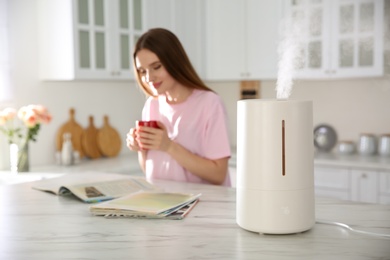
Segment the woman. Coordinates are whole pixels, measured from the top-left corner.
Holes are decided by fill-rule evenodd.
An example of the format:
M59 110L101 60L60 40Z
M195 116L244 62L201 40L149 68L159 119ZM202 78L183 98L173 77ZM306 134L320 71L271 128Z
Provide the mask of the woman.
M228 172L228 161L230 157L230 148L228 135L226 110L219 96L206 86L198 76L178 38L168 30L160 28L156 28L148 31L140 37L136 44L133 56L135 74L139 85L148 97L142 112L142 120L157 120L159 128L155 128L143 126L132 128L127 135L127 145L130 150L137 151L140 165L147 178L153 178L230 186L230 180Z

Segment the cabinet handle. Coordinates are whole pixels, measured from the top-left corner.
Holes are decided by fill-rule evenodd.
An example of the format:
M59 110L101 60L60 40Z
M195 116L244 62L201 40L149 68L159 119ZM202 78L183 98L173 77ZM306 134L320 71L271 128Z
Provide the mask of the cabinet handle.
M364 173L360 176L364 179L368 178L367 177L367 174L365 173Z

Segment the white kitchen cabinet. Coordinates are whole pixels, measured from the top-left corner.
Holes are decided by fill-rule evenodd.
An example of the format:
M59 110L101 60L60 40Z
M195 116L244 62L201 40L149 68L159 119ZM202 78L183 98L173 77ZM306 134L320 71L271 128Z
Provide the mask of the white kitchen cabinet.
M321 196L361 202L373 203L390 204L390 172L371 170L355 167L322 166L315 166L315 191L316 195Z
M341 78L383 76L383 28L384 4L383 0L320 0L316 1L302 0L291 0L286 2L286 11L289 15L288 26L286 37L290 39L296 49L292 53L294 54L295 68L294 72L296 78Z
M145 0L145 10L147 10L147 14L145 20L145 29L148 29L158 27L165 28L172 31L178 37L197 72L202 76L204 75L203 56L203 47L205 39L204 34L204 0L199 0L195 1L191 0Z
M110 80L134 78L132 68L131 51L136 40L144 32L144 10L142 0L38 0L39 24L40 79L45 80L68 80L105 79Z
M151 28L157 28L155 27L164 28L169 30L173 30L175 25L175 0L144 0L145 7L148 11L147 12L147 16L145 22L145 29L147 30Z
M278 61L277 49L279 37L279 23L282 16L282 5L281 1L233 0L214 0L205 2L205 52L204 56L205 78L208 80L242 80L265 79L276 79L277 75L277 59Z
M353 169L350 171L351 185L351 190L350 199L354 201L364 202L371 203L378 203L378 193L379 189L378 180L378 173L375 171L361 170Z
M379 203L384 204L390 204L390 172L386 172L382 171L383 172L379 172Z
M344 200L349 200L350 198L349 194L350 186L349 172L347 168L327 167L320 167L316 166L314 174L315 174L315 194L319 196L329 197L336 198Z

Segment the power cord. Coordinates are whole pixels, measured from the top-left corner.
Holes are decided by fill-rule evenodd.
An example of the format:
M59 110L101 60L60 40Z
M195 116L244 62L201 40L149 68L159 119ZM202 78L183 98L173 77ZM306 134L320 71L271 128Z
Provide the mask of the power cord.
M343 223L327 221L320 220L316 220L316 223L319 224L334 225L342 227L347 229L353 232L366 235L375 236L379 237L388 238L390 239L390 234L377 233L364 231L358 230L352 228L348 225Z

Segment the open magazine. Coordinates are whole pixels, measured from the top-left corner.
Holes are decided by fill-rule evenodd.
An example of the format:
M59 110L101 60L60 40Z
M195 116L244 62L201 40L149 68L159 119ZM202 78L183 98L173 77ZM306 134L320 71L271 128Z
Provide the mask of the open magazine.
M188 213L197 203L201 194L193 195L193 194L147 191L141 191L131 194L109 201L100 203L90 206L90 212L95 215L109 217L121 217L144 218L152 218L183 219Z
M146 181L144 177L137 177L120 174L108 173L93 173L73 174L66 174L56 178L47 179L34 182L32 188L38 190L50 192L59 195L73 195L84 202L91 203L99 202L116 198L132 193L144 190L145 191L157 191L160 189Z

